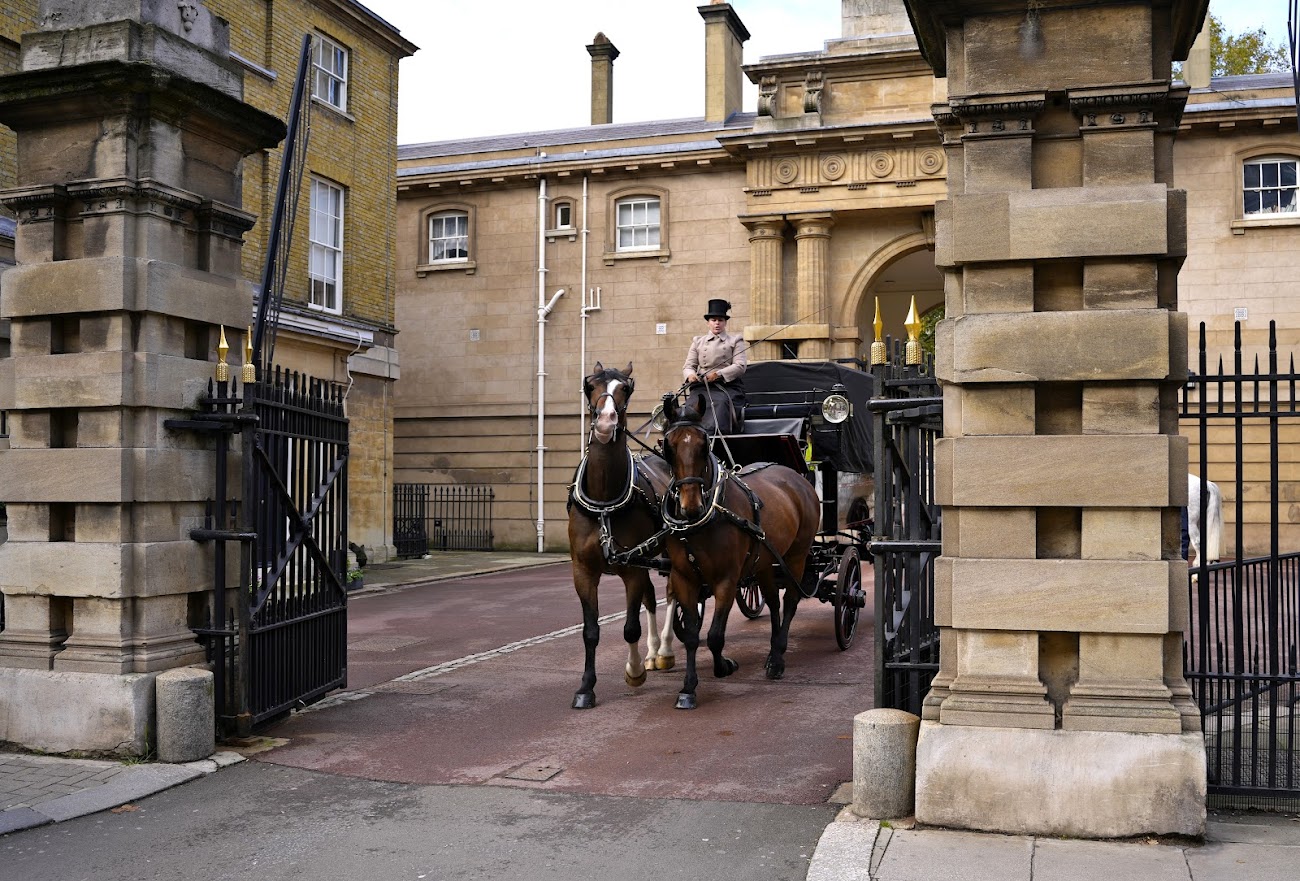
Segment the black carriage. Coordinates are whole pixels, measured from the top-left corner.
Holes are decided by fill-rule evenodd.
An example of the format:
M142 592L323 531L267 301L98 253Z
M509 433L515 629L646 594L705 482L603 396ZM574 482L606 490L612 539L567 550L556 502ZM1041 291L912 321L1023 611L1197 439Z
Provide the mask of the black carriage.
M839 363L774 361L751 364L744 377L747 400L739 433L720 436L714 440L714 452L724 464L743 467L766 461L783 465L805 476L815 487L821 503L821 527L815 538L799 589L804 597L833 605L836 643L843 650L851 645L866 597L862 579L862 561L867 560L872 527L869 504L873 446L869 403L873 386L872 375ZM736 602L744 617L754 619L763 613L765 602L752 575L740 583Z

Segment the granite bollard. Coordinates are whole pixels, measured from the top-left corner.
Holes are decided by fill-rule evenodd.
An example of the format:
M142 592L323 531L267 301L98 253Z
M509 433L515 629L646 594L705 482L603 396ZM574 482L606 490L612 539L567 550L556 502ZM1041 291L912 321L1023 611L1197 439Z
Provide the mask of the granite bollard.
M165 671L157 676L156 689L158 759L163 762L176 763L196 761L207 758L215 752L215 726L214 677L210 671L193 667L186 667Z
M915 797L916 751L920 720L918 716L897 709L872 709L854 716L853 775L853 811L861 816L876 819L887 819L910 816L914 812Z

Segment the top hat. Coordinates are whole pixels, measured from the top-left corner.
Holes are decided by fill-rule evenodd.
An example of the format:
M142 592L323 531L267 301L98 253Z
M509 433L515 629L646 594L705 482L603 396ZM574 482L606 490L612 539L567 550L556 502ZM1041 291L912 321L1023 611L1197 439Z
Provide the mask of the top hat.
M729 319L728 313L731 307L730 303L723 299L710 299L708 302L708 308L704 316L705 319L718 318Z

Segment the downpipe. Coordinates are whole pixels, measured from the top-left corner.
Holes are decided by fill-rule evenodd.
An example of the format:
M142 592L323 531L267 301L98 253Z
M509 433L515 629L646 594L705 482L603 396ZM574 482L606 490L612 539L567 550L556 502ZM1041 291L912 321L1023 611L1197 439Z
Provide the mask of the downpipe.
M539 303L538 314L538 381L537 490L538 516L536 521L537 537L537 552L542 553L545 549L544 528L545 524L543 504L544 500L544 469L545 441L544 431L545 397L545 329L546 319L560 298L565 295L565 289L559 289L546 304Z

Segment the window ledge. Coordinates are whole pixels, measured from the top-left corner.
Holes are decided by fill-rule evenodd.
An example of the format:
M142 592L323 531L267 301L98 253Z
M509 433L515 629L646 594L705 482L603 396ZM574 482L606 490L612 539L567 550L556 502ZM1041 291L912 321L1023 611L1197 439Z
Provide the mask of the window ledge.
M565 227L561 228L546 230L544 234L548 241L553 241L560 238L566 238L570 241L576 241L578 233L577 229L573 227Z
M1234 235L1243 235L1248 228L1289 227L1300 226L1300 213L1291 213L1289 214L1263 215L1254 215L1244 218L1239 218L1231 221L1230 226Z
M629 250L623 251L606 251L603 256L604 261L606 265L611 265L616 261L622 260L652 258L658 258L659 262L667 262L670 256L670 250L662 249Z
M469 260L460 260L417 265L415 269L417 277L424 278L428 273L452 270L462 270L468 275L476 274L476 262Z
M311 100L315 106L325 109L355 124L357 119L351 114L345 110L325 100L313 95Z

